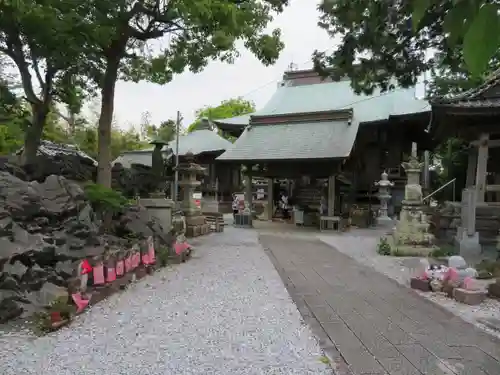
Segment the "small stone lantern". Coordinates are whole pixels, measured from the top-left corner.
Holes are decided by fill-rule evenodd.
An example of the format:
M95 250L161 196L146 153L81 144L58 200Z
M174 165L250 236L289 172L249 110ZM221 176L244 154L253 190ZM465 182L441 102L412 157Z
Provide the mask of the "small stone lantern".
M388 174L384 171L381 175L381 180L374 184L379 187L378 197L380 201L379 218L378 216L377 221L381 224L388 223L386 224L392 223L392 219L388 215L388 201L391 199L390 188L394 186L394 183L388 180Z
M179 174L179 185L182 191L182 199L180 203L180 210L184 213L186 225L185 224L186 237L195 237L202 234L206 234L209 228L206 222L205 216L201 213L201 208L196 205L193 198L193 194L196 188L201 185L201 181L198 180L199 177L204 175L206 169L195 163L194 156L190 151L184 157L184 161L177 166L176 168Z
M180 163L176 168L179 174L179 181L178 183L182 190L182 194L181 209L186 216L201 214L200 210L196 205L193 198L193 194L196 188L201 185L201 181L198 180L198 177L203 176L205 172L205 168L202 167L194 162L194 156L191 152L187 152L184 158L184 162Z

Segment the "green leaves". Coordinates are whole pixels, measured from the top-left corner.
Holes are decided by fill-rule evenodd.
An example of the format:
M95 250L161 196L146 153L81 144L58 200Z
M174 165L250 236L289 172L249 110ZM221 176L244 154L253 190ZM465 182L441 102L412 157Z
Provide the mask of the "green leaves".
M427 11L430 7L432 4L433 0L413 0L413 6L412 23L414 31L418 31L420 23Z
M499 35L500 31L499 7L495 4L485 4L480 8L478 13L474 18L464 37L463 53L464 59L470 71L474 75L479 75L483 73L488 65L489 61L498 50L500 43Z
M448 46L452 48L458 46L463 48L463 57L472 75L479 75L485 72L489 61L499 48L500 44L500 25L499 6L496 4L486 3L486 0L449 0L447 1L440 1L440 6L444 9L448 9L442 21L438 18L435 22L442 23L442 27L447 37ZM424 27L432 27L435 25L422 25L422 20L427 13L431 12L431 8L436 2L436 0L413 0L412 20L414 33L420 30ZM438 13L438 9L433 9L432 12Z

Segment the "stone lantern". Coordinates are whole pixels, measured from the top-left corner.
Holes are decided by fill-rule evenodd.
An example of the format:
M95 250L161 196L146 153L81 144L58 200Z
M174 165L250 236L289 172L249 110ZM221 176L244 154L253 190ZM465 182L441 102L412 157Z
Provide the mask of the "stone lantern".
M194 162L194 155L189 151L185 156L183 162L179 164L176 168L179 174L179 186L182 191L182 198L180 204L180 210L184 213L186 220L186 236L189 237L197 236L208 232L209 227L206 223L205 217L201 212L201 208L196 205L193 198L194 189L202 184L198 179L199 177L204 175L205 169Z
M388 215L388 201L391 199L390 188L394 186L394 183L388 180L388 174L384 171L381 175L381 180L374 184L379 187L378 197L380 201L379 217L377 219L378 224L392 224L392 219Z

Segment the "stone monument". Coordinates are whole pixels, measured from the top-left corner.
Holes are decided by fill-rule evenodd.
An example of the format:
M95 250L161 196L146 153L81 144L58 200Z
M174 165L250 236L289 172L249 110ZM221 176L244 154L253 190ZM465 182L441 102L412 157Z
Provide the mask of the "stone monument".
M407 182L405 188L405 194L399 219L396 224L396 228L392 231L392 244L399 253L408 253L414 255L417 253L426 256L436 248L433 246L434 236L429 231L430 224L427 220L427 216L423 211L422 189L420 182L421 169L423 165L419 160L417 154L417 145L413 142L411 155L408 162L401 163L407 175Z
M381 175L381 180L374 184L379 187L379 191L378 196L380 203L379 215L377 218L377 224L384 227L392 227L394 224L392 219L388 215L388 202L391 198L390 192L390 188L395 184L388 180L388 174L384 171Z
M179 186L182 191L182 198L180 208L186 219L186 237L194 237L209 233L209 226L206 222L206 218L202 213L200 208L194 203L193 195L195 188L201 185L201 183L198 179L198 177L204 174L205 168L202 167L194 162L194 155L189 151L184 158L185 160L176 167L179 174Z
M152 159L151 170L153 177L155 181L156 189L151 195L155 197L165 196L166 179L165 166L165 161L163 157L163 149L168 143L160 139L155 139L150 142L150 144L154 145L154 149L152 153Z
M166 144L163 140L154 140L151 142L155 147L152 154L152 166L151 171L155 186L155 190L151 193L150 198L140 198L139 203L146 208L151 217L157 221L162 227L166 234L172 230L172 213L174 206L173 200L165 198L166 177L165 168L165 162L163 158L163 149Z
M475 188L467 188L462 191L461 214L461 225L457 229L456 242L459 247L461 256L468 257L474 257L480 254L482 249L479 240L479 235L475 228L476 220L476 208L477 202L476 195L477 193Z

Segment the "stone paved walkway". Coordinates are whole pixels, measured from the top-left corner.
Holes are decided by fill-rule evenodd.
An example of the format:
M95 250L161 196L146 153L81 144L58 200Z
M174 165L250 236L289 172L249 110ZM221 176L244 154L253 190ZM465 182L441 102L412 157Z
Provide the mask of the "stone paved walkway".
M261 234L260 239L282 277L292 297L306 320L320 339L320 343L335 362L338 374L375 375L496 375L500 374L500 342L457 317L417 295L410 289L400 285L372 269L358 263L353 259L318 240L295 238L269 234Z

